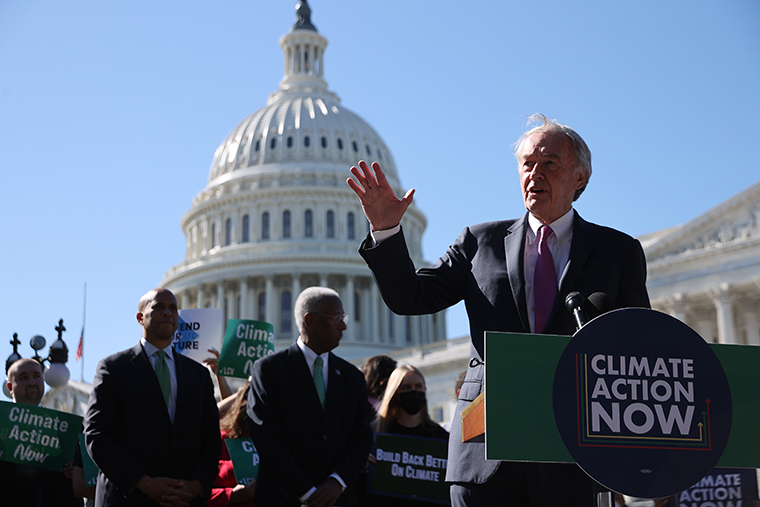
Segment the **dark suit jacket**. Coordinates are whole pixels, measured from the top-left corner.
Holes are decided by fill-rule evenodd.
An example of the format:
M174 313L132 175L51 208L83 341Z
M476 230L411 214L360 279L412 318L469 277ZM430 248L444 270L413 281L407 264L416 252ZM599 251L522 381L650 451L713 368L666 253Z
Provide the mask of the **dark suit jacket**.
M156 505L134 486L143 475L189 480L199 479L204 487L204 497L208 497L216 476L221 446L219 418L210 375L207 368L188 358L176 353L177 396L174 424L171 422L158 380L141 343L134 347L100 360L96 374L85 420L86 447L101 471L98 477L95 506ZM192 505L205 505L206 498L196 498Z
M74 497L72 481L66 478L63 473L35 467L3 461L0 461L0 505L7 507L81 507L83 503L82 499Z
M367 400L367 391L364 377L357 368L330 352L328 363L329 367L325 409L321 406L312 377L302 352L296 343L288 348L254 362L248 401L251 435L261 459L253 506L298 506L300 496L324 481L333 473L337 473L349 487L336 505L356 505L356 483L367 462L374 438L369 424L371 408Z
M360 246L360 253L371 269L384 300L391 310L402 315L426 314L440 311L464 300L469 319L472 343L470 367L460 393L451 435L461 435L460 413L483 389L483 363L484 331L530 333L524 283L524 249L528 214L521 219L485 223L466 228L455 242L434 266L415 271L402 234L397 234L374 247L370 236ZM576 330L573 318L564 305L565 297L576 290L586 297L595 292L605 292L617 308L650 306L645 284L646 274L645 257L638 241L619 231L586 222L576 213L568 268L561 280L552 312L547 323L546 334L572 335ZM484 483L496 472L498 461L485 462L483 443L462 443L460 438L450 438L447 481Z

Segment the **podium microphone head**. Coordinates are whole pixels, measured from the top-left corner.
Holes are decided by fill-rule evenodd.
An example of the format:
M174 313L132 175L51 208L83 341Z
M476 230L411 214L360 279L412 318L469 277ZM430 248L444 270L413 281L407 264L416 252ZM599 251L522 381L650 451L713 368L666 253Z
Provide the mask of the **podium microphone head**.
M583 308L584 303L586 300L579 292L576 291L569 293L565 300L565 304L567 309L572 313Z
M585 310L590 320L615 309L614 304L609 296L602 292L595 292L589 296L584 307Z

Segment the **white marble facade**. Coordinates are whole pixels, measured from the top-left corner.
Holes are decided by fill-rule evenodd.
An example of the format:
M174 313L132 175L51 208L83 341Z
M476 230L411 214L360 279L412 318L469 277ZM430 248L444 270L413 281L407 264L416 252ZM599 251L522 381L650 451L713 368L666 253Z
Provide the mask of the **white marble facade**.
M226 318L244 318L268 321L274 325L277 350L292 343L298 334L292 315L294 301L303 288L316 285L334 288L341 294L346 312L351 316L339 352L349 360L446 339L445 313L415 317L396 316L385 307L368 269L356 250L368 227L357 198L345 183L349 167L364 158L380 161L395 191L402 191L392 154L378 134L361 118L343 106L324 80L324 56L327 42L310 23L299 22L280 40L286 68L279 89L270 95L266 105L241 122L221 144L215 153L206 187L195 198L181 222L186 238L186 260L168 270L161 284L175 292L182 308L223 307ZM413 260L419 266L429 264L421 256L421 238L427 219L413 203L404 217L403 226Z

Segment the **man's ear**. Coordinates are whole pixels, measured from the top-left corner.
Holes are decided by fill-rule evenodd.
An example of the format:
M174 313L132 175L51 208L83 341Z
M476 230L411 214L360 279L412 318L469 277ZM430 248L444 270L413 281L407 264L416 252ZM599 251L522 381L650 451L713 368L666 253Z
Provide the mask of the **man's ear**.
M308 313L304 315L303 323L303 327L306 329L310 329L312 324L313 316L311 313Z
M137 318L138 323L142 324L143 318L143 314L140 312L139 311L136 315L136 320Z
M8 390L8 391L12 393L12 383L8 381L6 382L6 386Z

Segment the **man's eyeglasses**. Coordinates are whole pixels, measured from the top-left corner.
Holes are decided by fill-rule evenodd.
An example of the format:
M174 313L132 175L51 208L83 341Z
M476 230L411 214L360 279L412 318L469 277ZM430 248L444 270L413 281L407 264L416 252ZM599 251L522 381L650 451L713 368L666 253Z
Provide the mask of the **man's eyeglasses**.
M346 325L349 321L349 315L345 313L333 314L328 314L320 312L311 312L314 313L319 314L328 317L333 318L336 325L339 321L343 321Z

